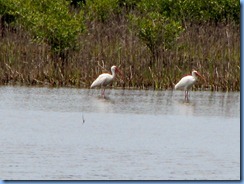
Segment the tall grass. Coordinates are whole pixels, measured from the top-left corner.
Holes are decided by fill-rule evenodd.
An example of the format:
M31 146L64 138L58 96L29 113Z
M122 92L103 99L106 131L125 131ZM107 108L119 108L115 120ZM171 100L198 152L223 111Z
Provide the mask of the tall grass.
M232 22L226 25L206 23L207 24L195 24L187 23L184 31L173 48L166 50L160 52L157 60L150 64L152 57L150 51L138 38L132 30L125 16L120 16L116 15L104 23L95 20L87 23L87 31L80 36L79 49L70 52L67 64L64 67L61 60L53 62L50 52L50 46L43 44L39 44L32 42L30 35L19 27L14 31L10 29L6 31L0 42L0 84L48 85L49 86L71 86L87 88L98 75L103 72L110 72L111 65L117 65L124 73L124 80L117 78L115 85L120 87L146 89L172 89L179 79L185 75L190 74L192 69L196 69L206 78L206 82L199 81L195 87L204 90L240 91L240 31L239 26Z

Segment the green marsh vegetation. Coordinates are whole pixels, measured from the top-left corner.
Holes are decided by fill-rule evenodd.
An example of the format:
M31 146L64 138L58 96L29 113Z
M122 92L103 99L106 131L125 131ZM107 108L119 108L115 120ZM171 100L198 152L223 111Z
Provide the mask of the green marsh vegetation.
M208 1L186 0L102 0L76 0L71 1L65 0L0 0L0 15L1 19L0 32L0 85L11 84L61 86L88 87L97 76L103 72L110 72L111 65L117 65L124 74L124 82L117 78L115 82L116 86L120 87L144 89L171 89L182 76L190 74L192 69L198 70L206 79L206 83L199 81L194 87L204 90L240 91L240 2L235 0L212 0Z

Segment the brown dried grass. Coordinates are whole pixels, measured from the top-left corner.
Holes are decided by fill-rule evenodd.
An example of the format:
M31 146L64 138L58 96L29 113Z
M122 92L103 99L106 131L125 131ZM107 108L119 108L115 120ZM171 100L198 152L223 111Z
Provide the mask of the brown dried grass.
M87 32L80 36L80 46L78 50L70 52L67 64L64 68L61 61L53 61L50 55L50 48L44 44L33 43L29 35L21 30L14 31L10 30L6 31L5 36L1 38L0 45L0 84L48 85L49 86L70 86L87 88L98 75L103 72L110 72L111 65L117 65L123 72L125 77L123 82L117 79L114 85L128 88L151 89L172 89L175 83L184 75L190 73L192 69L198 70L206 79L206 84L201 81L194 87L204 90L240 91L240 31L239 26L232 23L225 25L217 25L209 23L202 25L187 25L185 30L177 41L176 45L172 49L159 53L159 58L152 64L150 64L152 57L147 47L143 44L129 27L128 20L122 16L103 23L94 21L87 24Z

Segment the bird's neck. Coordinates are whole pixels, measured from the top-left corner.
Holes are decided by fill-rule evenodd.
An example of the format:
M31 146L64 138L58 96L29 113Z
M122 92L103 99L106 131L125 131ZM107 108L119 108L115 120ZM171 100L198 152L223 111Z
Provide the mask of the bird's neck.
M112 72L112 78L114 79L116 75L116 73L113 69L111 72Z
M194 73L192 73L193 78L197 80L198 78L198 76Z

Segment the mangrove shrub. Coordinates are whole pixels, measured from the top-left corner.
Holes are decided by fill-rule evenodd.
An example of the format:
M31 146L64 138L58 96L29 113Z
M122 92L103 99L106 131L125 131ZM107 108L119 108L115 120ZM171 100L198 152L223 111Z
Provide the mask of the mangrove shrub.
M1 4L8 8L8 12L4 12L10 14L18 18L16 23L22 26L26 31L30 32L33 38L37 42L43 42L49 45L53 54L64 59L67 57L68 51L76 48L78 42L77 41L78 36L85 28L83 21L83 11L75 12L70 11L69 6L69 2L65 0L44 0L40 1L32 0L1 0Z

